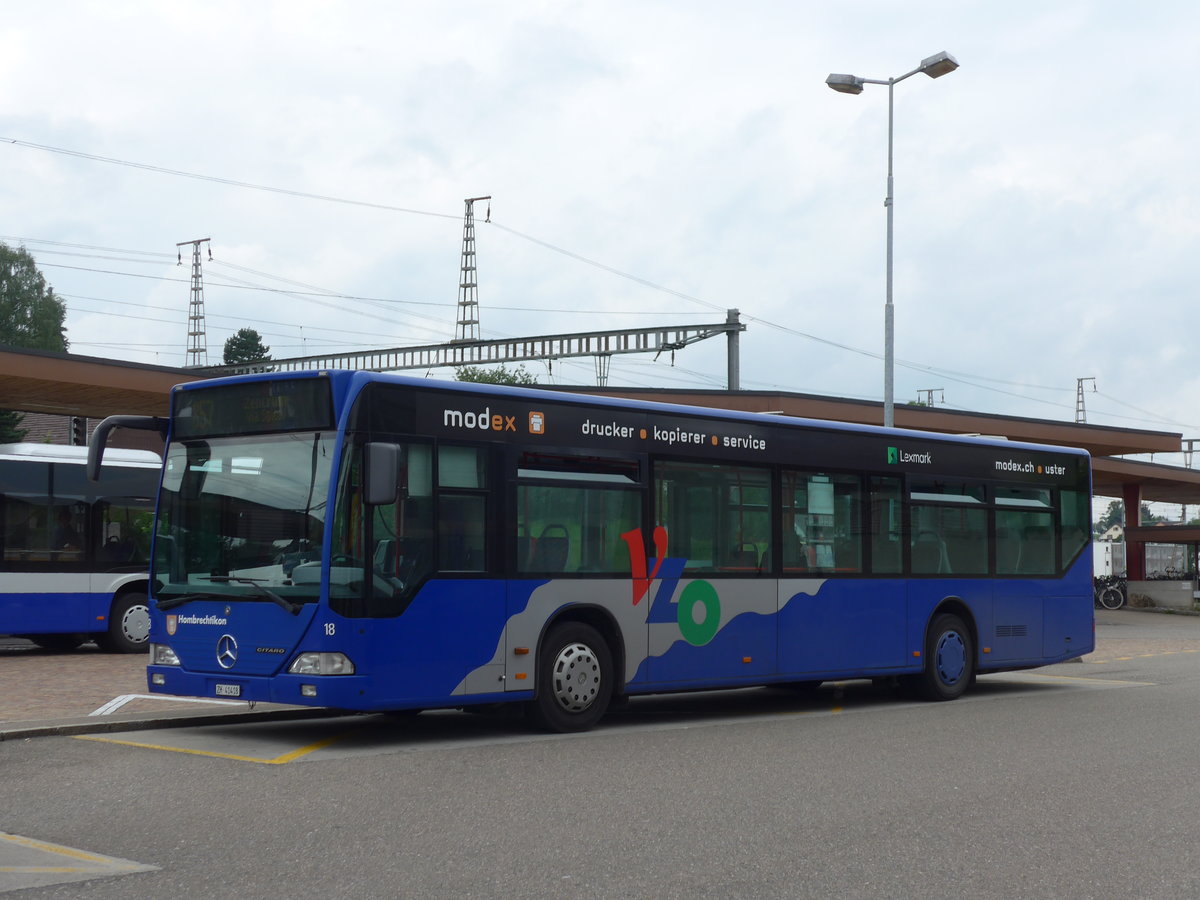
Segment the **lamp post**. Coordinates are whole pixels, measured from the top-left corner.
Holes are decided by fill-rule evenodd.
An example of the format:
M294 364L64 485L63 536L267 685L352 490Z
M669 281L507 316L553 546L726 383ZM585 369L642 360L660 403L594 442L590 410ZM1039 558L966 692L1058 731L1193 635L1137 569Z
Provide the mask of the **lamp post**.
M865 84L888 85L888 147L886 208L887 212L886 249L885 351L884 358L884 427L894 427L894 321L893 288L893 103L894 84L922 72L932 78L937 78L955 70L960 65L952 55L944 51L922 60L917 68L903 75L885 80L870 79L847 74L830 74L825 83L835 91L856 95L862 93Z

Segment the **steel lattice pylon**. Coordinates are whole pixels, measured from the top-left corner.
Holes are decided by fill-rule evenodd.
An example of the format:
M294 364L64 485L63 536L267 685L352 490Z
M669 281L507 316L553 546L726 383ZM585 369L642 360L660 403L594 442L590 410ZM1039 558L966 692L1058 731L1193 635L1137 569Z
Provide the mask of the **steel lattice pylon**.
M458 316L455 341L476 341L480 340L478 292L473 209L475 201L490 200L490 196L470 198L465 200L464 234L463 240L458 307ZM490 202L485 220L490 219Z
M189 244L193 247L191 285L188 324L188 346L185 357L185 367L204 367L208 365L203 292L203 282L200 251L201 244L209 242L209 237L192 241L179 242L177 248ZM213 258L209 249L209 259ZM180 251L180 265L182 260Z

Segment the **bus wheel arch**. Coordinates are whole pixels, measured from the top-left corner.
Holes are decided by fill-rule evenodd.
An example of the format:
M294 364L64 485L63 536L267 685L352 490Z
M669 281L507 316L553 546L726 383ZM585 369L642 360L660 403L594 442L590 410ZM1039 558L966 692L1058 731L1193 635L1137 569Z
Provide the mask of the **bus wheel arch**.
M978 635L976 623L968 607L959 598L947 598L932 614L926 628L922 651L923 669L921 673L909 677L907 684L919 696L926 700L941 701L957 699L974 683L978 668Z
M603 717L614 697L621 693L618 674L623 671L623 644L615 625L604 611L588 607L568 607L547 623L539 640L535 680L535 697L526 707L533 722L548 730L563 733L589 730Z
M107 631L98 636L98 641L104 649L112 652L131 653L146 652L148 648L150 622L149 615L148 582L133 582L122 587L115 595L110 610Z

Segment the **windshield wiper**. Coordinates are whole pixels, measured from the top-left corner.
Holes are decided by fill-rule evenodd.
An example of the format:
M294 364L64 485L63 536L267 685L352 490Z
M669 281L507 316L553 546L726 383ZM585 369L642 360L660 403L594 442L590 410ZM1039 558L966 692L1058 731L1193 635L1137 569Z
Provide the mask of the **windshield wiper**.
M212 582L245 584L254 588L264 597L275 603L292 615L298 615L303 606L293 602L275 593L260 583L264 579L258 579L241 576L219 575L209 576Z
M165 611L195 600L228 600L230 595L211 592L196 593L186 594L156 600L157 608L161 611Z

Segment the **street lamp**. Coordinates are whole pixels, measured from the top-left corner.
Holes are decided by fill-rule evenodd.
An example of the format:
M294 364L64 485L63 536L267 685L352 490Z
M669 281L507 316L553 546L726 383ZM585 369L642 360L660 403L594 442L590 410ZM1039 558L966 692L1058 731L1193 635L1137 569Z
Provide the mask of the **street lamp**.
M903 75L885 80L870 79L847 74L830 74L825 83L837 92L856 95L862 93L865 84L888 85L888 152L886 209L887 213L886 259L885 347L884 372L884 425L891 428L894 424L894 323L893 284L893 89L895 84L917 73L923 73L934 79L958 69L959 63L950 53L944 51L922 60L917 68Z

